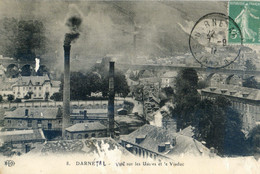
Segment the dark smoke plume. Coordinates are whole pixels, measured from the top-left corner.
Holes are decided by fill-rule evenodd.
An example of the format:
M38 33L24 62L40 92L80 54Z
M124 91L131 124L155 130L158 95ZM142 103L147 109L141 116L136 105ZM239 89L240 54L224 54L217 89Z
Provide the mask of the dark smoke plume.
M70 31L70 32L65 34L64 46L65 45L70 45L70 43L74 41L78 38L79 38L80 32L80 26L82 22L82 17L81 19L80 15L76 15L69 17L69 18L66 23L66 26L68 26Z

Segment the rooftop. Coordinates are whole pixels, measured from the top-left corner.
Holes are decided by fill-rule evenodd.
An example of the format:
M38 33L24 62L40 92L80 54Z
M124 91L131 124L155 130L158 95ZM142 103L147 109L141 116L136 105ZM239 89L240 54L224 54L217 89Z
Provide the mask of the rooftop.
M92 139L71 140L50 141L49 141L40 148L39 148L34 151L33 149L30 153L39 153L39 152L46 155L51 154L61 154L63 155L67 153L71 154L72 153L78 153L82 154L86 153L89 155L93 155L97 154L101 156L107 156L108 154L115 153L115 155L128 155L132 156L132 154L130 153L116 142L116 141L111 138L90 138Z
M18 108L13 111L6 111L5 114L5 118L34 118L51 119L55 119L57 115L58 111L58 107L44 107L46 108L38 107L28 107L26 108ZM71 116L74 117L81 117L85 115L81 112L80 111L88 110L87 111L87 117L101 118L106 117L107 117L107 109L71 109ZM25 110L28 109L28 116L25 115Z
M67 130L65 131L74 132L90 131L95 130L102 130L107 129L104 125L99 122L89 122L87 123L78 123L71 126L65 129Z
M9 131L1 132L0 137L1 140L5 142L13 142L30 141L44 141L45 139L45 137L42 130L40 129L36 129L32 130L21 130Z
M42 108L40 107L36 108L30 107L32 108L18 108L13 111L9 111L5 112L5 118L36 118L51 119L56 118L57 112L58 112L58 108L52 108L54 107L46 108ZM25 110L28 109L28 116L25 115Z
M49 79L48 75L44 75L46 76L22 76L18 77L18 79L16 83L15 82L14 86L25 86L30 84L34 86L41 85L43 85L46 81L50 81L50 77Z
M172 78L176 77L178 73L175 71L169 71L165 73L161 76L164 78Z
M208 155L209 151L203 144L192 138L187 136L181 135L172 131L168 131L162 128L146 124L130 134L125 136L121 136L121 140L140 146L146 149L160 154L171 158L172 156L177 155L185 154L194 155ZM163 152L158 152L158 146L167 143L172 143L175 138L177 143L168 150ZM141 137L139 136L145 137L144 140L137 144L136 142L136 138Z
M208 87L200 91L205 92L216 94L220 94L224 96L230 96L240 98L253 100L258 101L260 100L260 90L258 89L248 88L239 86L231 85L219 85L215 87Z

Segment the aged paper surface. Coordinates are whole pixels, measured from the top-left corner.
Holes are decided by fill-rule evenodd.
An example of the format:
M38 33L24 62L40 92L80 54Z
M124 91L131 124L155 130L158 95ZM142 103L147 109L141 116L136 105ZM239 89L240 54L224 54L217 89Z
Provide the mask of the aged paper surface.
M260 36L260 1L196 1L149 1L108 1L66 0L0 0L0 174L25 173L159 173L203 173L207 174L224 173L255 174L260 172L259 150L260 146L260 54L259 50Z

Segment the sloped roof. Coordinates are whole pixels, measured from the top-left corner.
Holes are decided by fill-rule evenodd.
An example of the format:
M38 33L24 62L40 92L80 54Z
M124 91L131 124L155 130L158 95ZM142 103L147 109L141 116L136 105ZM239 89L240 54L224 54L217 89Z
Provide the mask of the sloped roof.
M52 81L51 83L53 87L60 87L61 82L59 81Z
M5 114L5 118L40 118L45 119L47 118L52 119L56 118L57 112L58 112L58 108L52 108L54 107L46 108L40 108L42 107L35 108L31 107L33 108L18 108L13 111L7 111ZM25 109L28 109L28 117L25 116Z
M93 155L97 154L100 156L107 156L109 152L110 156L111 154L129 156L133 156L131 153L121 146L114 140L111 138L92 138L90 139L70 140L49 141L44 144L41 148L31 150L29 153L42 153L46 155L53 154L61 154L63 155L67 153L71 154L72 153L78 153L82 154L86 153L89 155Z
M260 91L259 89L249 88L239 86L235 85L223 85L221 84L215 87L208 87L200 91L205 92L216 94L220 94L224 96L230 96L240 98L246 99L255 100L259 101L260 99ZM220 91L222 90L225 89L226 91L227 92L223 93ZM243 98L243 94L248 94L248 96L244 97ZM215 88L215 90L210 90L213 88ZM230 93L231 91L232 95Z
M42 129L36 129L32 130L21 130L9 131L1 132L0 137L1 140L5 142L12 142L29 141L40 141L45 140L45 137L43 133Z
M48 75L44 75L46 76L20 76L17 81L14 85L15 86L20 86L29 85L30 83L35 86L36 85L43 85L44 82L49 81L50 81L50 77L49 79Z
M99 122L89 122L87 123L78 123L71 126L65 129L67 130L65 131L74 132L90 131L95 130L103 130L107 128L102 124Z
M164 78L172 78L176 77L178 73L175 71L169 71L165 73L161 76Z
M162 128L146 124L130 134L125 136L121 136L121 140L128 142L132 144L135 144L142 147L146 149L163 155L169 157L176 155L186 154L193 155L208 155L209 153L209 149L208 149L202 144L196 140L190 137L189 137L175 133L172 131L168 131ZM176 145L172 147L169 151L160 153L159 151L158 153L158 146L163 144L167 142L173 142L173 141L176 137ZM137 144L136 144L135 139L140 136L145 136L145 138L141 143Z

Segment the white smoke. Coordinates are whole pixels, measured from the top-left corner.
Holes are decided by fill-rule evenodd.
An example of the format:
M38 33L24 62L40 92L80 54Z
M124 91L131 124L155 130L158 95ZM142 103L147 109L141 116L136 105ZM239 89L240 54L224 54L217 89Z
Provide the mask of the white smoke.
M162 127L162 121L163 117L161 113L161 111L164 111L168 114L170 114L170 108L174 107L173 106L173 104L169 102L165 104L165 105L155 112L154 116L154 120L149 124L159 127Z
M40 66L40 59L36 58L35 59L35 63L36 61L35 66L35 72L37 72Z

